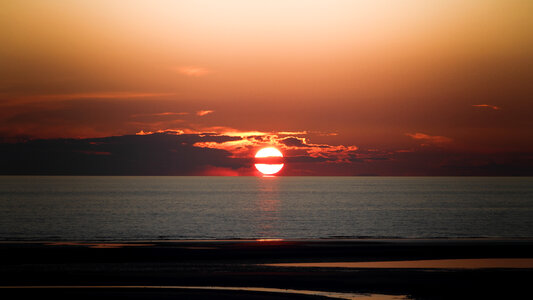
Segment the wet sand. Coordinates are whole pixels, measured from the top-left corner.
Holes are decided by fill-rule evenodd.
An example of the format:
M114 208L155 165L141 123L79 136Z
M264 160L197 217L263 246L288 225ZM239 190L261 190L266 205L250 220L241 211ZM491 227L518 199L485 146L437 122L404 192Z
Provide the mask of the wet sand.
M401 261L478 259L533 259L533 240L466 239L462 240L334 240L192 241L82 242L0 242L0 285L16 287L31 286L142 286L253 287L334 292L341 293L370 293L401 296L405 295L417 299L467 299L499 297L503 299L529 297L529 285L533 278L533 270L529 267L513 269L511 263L491 268L456 269L452 268L437 269L425 268L396 268L393 264ZM185 289L136 289L132 288L102 289L79 288L75 289L25 289L0 289L0 294L18 297L52 295L57 299L89 298L138 299L168 299L172 298L193 299L328 299L322 296L253 291ZM386 262L393 265L384 268L344 267L331 268L302 266L296 267L264 265L286 263L326 263Z
M423 260L391 261L361 262L322 262L300 263L265 264L266 266L281 267L309 267L332 268L362 268L385 269L471 269L494 268L533 269L533 259L529 258L486 258L484 259L445 259Z

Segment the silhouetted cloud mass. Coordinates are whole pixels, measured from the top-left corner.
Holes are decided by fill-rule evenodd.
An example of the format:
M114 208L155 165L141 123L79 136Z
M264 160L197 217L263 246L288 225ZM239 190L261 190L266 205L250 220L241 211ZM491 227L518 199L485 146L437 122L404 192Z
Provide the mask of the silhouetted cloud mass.
M318 144L308 143L306 139L293 137L281 138L275 134L267 134L260 137L244 133L240 136L232 134L208 133L184 133L180 131L167 131L165 132L82 139L49 139L21 140L7 139L0 143L0 174L17 175L257 175L254 166L254 154L260 148L268 145L278 147L284 154L286 166L279 175L410 175L423 176L448 175L487 175L492 176L515 175L533 175L533 162L528 152L499 153L479 153L451 151L443 148L447 143L439 143L444 137L418 133L409 136L426 143L411 149L394 151L390 149L363 149L353 146Z
M8 143L0 144L0 172L4 174L103 175L193 175L208 166L236 169L249 165L251 163L243 159L231 158L231 153L225 150L195 147L194 143L207 141L219 143L239 139L238 137L203 135L178 135L162 133L147 135L131 135L89 139L63 139L35 140L19 143Z
M280 143L290 147L308 147L304 142L304 140L299 138L292 137L288 137L281 140L280 139Z

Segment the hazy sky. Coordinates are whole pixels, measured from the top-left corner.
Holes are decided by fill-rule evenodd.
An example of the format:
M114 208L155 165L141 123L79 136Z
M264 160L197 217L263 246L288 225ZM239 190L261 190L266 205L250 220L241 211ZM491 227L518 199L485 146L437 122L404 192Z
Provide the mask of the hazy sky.
M514 164L531 165L533 157L533 3L527 0L418 1L298 0L251 1L247 0L159 1L12 1L0 2L0 136L7 138L91 138L170 130L194 134L213 132L223 135L241 135L246 143L217 143L198 146L236 151L242 146L251 151L261 143L244 138L250 130L269 138L269 142L295 152L311 155L322 145L367 161L371 159L398 161L400 153L440 153L433 162L457 159L471 163L476 157L488 164L508 165L510 159L520 160ZM291 148L279 142L290 136L307 146ZM366 166L370 173L383 173L392 167Z

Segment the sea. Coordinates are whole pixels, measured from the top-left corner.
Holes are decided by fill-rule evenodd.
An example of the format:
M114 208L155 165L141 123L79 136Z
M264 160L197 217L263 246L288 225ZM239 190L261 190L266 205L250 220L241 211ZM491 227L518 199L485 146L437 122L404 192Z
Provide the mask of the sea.
M204 177L80 176L0 176L0 240L35 241L109 241L209 239L307 239L380 238L533 238L533 177L261 177Z

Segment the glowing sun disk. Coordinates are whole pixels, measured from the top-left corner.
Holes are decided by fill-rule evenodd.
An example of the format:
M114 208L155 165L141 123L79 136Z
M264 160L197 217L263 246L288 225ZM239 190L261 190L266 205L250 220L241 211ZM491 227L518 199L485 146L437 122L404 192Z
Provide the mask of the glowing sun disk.
M283 163L279 164L274 164L256 163L255 166L258 171L265 175L270 175L278 173L283 167L284 165ZM283 154L277 149L273 147L266 147L268 148L263 148L258 151L255 156L256 158L277 157L283 157Z
M268 148L263 148L258 151L255 156L256 158L269 157L283 157L283 154L277 149L273 147L266 147Z

